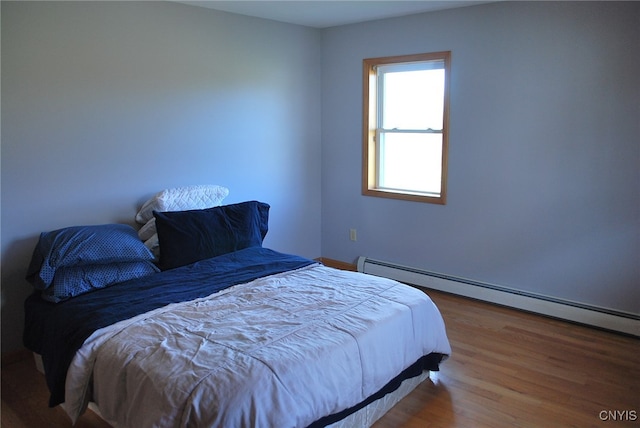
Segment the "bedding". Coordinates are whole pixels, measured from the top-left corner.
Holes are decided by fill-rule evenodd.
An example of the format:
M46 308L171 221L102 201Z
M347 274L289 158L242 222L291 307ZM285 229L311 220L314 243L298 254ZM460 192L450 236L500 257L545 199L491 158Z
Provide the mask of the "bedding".
M138 261L128 262L120 262L104 264L95 264L65 267L60 268L56 273L51 286L42 291L41 297L46 300L55 303L61 302L68 299L97 289L107 287L125 281L153 274L159 272L159 269L152 263L148 261Z
M50 406L62 405L74 423L92 401L96 403L103 418L114 426L128 427L241 426L292 427L322 427L362 413L363 408L428 370L436 370L451 351L442 318L435 305L424 292L392 280L329 268L315 261L261 247L268 228L268 205L255 201L215 208L169 213L155 213L159 239L190 254L163 271L110 284L56 303L46 300L38 286L25 302L24 346L41 356L50 393ZM194 244L202 233L209 234L207 240L226 242L214 251ZM179 225L188 224L186 235ZM65 271L60 266L53 278ZM205 248L202 254L192 248Z
M162 249L160 256L160 266L164 269L170 269L192 263L197 261L254 246L262 246L262 242L268 231L268 225L269 205L256 201L250 201L206 209L171 212L160 212L154 211L159 244Z
M64 401L64 386L67 369L75 353L94 331L126 319L163 307L172 303L205 297L232 285L253 280L258 277L297 268L313 262L304 258L282 255L260 246L247 249L183 267L128 281L78 296L58 304L53 304L42 299L38 290L25 300L25 318L24 343L26 347L42 356L47 383L51 393L49 405L54 406Z
M88 400L96 401L106 421L123 426L307 426L319 419L356 405L383 387L399 373L423 357L434 358L426 368L436 369L441 357L450 353L442 320L433 304L424 293L393 281L353 272L338 271L297 257L292 258L262 247L249 248L78 297L85 302L68 301L64 310L60 305L48 306L70 318L61 325L57 320L60 314L47 316L44 332L28 331L40 337L41 346L35 338L29 348L42 354L47 378L51 369L51 352L59 348L60 338L53 339L57 331L67 329L84 331L76 336L77 352L69 373L58 377L62 393L51 405L65 399L65 408L74 419L83 410ZM113 310L115 302L93 296L104 293L112 295L121 287L132 288L125 294L141 302ZM285 262L292 268L275 274L269 267L274 260ZM163 306L171 292L190 296L170 299L182 302ZM43 316L43 300L32 299L40 308L27 311ZM139 315L130 317L138 303L144 306ZM83 396L91 381L94 388L90 396ZM71 303L82 312L71 317Z
M36 290L41 290L41 298L56 303L80 295L99 288L107 287L116 283L156 273L159 269L150 261L155 258L150 250L138 239L137 234L131 226L120 224L105 224L107 225L75 226L42 233L34 250L26 277Z
M85 226L75 226L41 233L38 243L35 247L27 273L27 278L37 289L46 289L52 282L57 269L62 267L79 266L91 264L104 264L114 262L120 262L153 260L153 255L140 241L134 229L130 226L122 224L109 224L105 225Z
M215 185L196 185L192 186L179 187L167 189L157 193L143 204L136 215L136 222L143 225L138 231L138 236L152 252L156 260L160 260L160 248L154 215L154 211L163 212L202 209L219 206L229 193L229 191L226 187Z
M138 236L142 241L146 241L150 239L155 236L157 237L156 230L155 222L155 218L152 218L144 224L138 231Z
M169 188L157 193L143 204L136 215L136 221L143 225L153 218L153 211L167 212L168 211L177 211L195 209L202 209L220 205L229 192L228 188L217 185L195 185L191 186Z

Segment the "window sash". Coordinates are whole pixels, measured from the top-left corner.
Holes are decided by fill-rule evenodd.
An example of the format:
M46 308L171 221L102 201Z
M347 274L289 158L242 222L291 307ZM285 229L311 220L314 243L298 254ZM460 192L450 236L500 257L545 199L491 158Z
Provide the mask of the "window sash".
M377 101L376 122L379 129L394 130L414 131L436 129L443 129L443 99L438 100L437 95L441 94L444 99L444 60L438 58L437 60L392 64L375 66L376 80ZM419 122L431 125L419 127L405 125L410 122L415 125ZM391 87L394 92L388 97L387 87ZM399 97L404 105L398 105ZM401 81L393 80L401 76ZM389 127L389 123L399 126ZM430 73L429 72L440 71L436 74ZM405 106L408 102L411 106ZM403 116L404 120L398 118Z
M376 133L376 158L377 162L376 189L395 192L403 192L427 195L433 197L440 197L442 190L442 166L441 162L443 146L442 132L412 131L406 132L395 130L389 132L380 131Z

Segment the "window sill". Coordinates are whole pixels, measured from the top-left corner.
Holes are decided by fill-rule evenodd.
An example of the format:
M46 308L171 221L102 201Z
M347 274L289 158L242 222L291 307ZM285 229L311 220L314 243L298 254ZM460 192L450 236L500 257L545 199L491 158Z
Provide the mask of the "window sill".
M439 196L415 192L397 191L378 189L373 189L369 188L363 190L362 194L365 196L370 196L402 200L443 205L446 205L446 198L444 193Z

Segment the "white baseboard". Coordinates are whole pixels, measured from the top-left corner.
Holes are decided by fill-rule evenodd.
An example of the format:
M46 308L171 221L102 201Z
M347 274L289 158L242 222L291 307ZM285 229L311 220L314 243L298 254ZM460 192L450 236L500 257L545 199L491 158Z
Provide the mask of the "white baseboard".
M636 336L640 336L640 315L603 308L532 293L523 292L513 289L417 269L372 259L360 256L358 260L357 271L393 279L398 281L506 306L552 317Z

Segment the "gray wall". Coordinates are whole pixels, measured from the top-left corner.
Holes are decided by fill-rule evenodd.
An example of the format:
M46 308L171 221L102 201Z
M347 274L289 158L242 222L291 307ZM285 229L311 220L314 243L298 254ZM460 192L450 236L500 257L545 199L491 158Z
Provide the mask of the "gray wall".
M2 238L2 351L21 348L23 301L31 289L23 277L39 232L73 225L117 222L132 223L138 207L152 194L165 188L193 184L221 184L231 189L227 202L257 199L271 204L270 230L264 246L309 257L320 257L320 31L312 29L164 2L2 2Z
M2 2L2 209L2 351L21 347L22 302L31 289L22 277L40 231L79 224L118 222L132 223L137 208L147 197L164 188L192 184L222 184L232 189L227 202L257 199L271 203L271 229L264 245L283 251L353 262L361 255L629 312L639 313L640 253L640 129L639 84L640 4L632 2L499 3L333 28L322 31L165 2ZM434 51L452 50L451 130L448 205L441 206L361 196L361 68L362 58ZM349 241L349 228L358 229L358 242Z
M507 2L470 7L328 29L323 34L322 255L351 263L360 255L554 297L640 314L640 79L640 2ZM437 51L452 50L452 64L448 204L443 206L361 196L361 76L362 58ZM349 228L357 229L358 241L349 241Z

